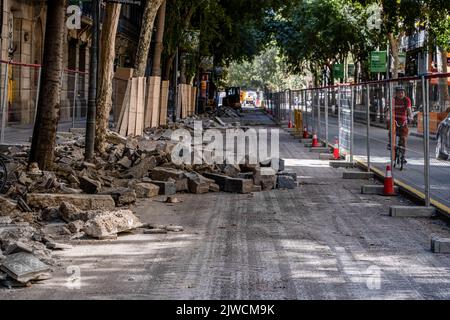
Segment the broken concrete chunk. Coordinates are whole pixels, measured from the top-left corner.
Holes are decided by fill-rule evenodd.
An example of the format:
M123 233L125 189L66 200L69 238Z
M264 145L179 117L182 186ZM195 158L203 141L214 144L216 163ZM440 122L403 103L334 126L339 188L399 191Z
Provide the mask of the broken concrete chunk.
M117 162L118 164L127 169L131 168L132 164L132 162L128 157L124 157L118 162Z
M142 159L141 160L138 164L132 167L128 172L129 175L136 179L140 179L148 175L149 171L152 170L157 167L157 162L156 157L152 156L150 157L146 157Z
M255 185L260 185L262 188L262 190L271 190L275 188L276 186L277 179L275 170L269 167L264 167L260 168L256 168L254 176L253 181Z
M80 179L80 187L85 193L90 194L96 194L101 189L102 185L100 182L90 178L86 176L81 176Z
M108 130L106 136L106 140L111 143L116 144L121 144L125 145L127 143L127 139L119 134L115 132Z
M277 188L280 189L295 189L297 186L296 182L294 180L291 176L284 176L280 175L282 176L278 176L277 183Z
M83 230L87 235L96 238L101 239L138 228L142 227L142 224L136 216L129 210L121 210L119 211L105 212L100 214L87 222Z
M220 190L224 191L225 189L226 184L229 177L226 176L221 174L209 173L204 173L204 176L212 180L219 186Z
M49 222L60 219L61 217L60 212L58 208L47 208L41 211L41 219L46 222Z
M199 174L195 173L188 173L190 174L186 174L188 178L188 182L189 192L190 192L194 194L204 194L209 192L211 183L212 184L214 184L214 180L208 179Z
M9 214L12 212L16 211L18 208L18 206L16 202L8 199L2 196L0 196L0 208L2 209L0 214L1 216L3 212L5 214Z
M8 216L0 216L0 225L8 225L12 223L12 219Z
M254 192L253 191L253 180L240 179L236 178L228 178L226 182L225 188L225 192L236 193L246 194Z
M298 180L297 173L296 173L292 171L283 171L278 173L278 176L289 176L293 178L296 183Z
M156 181L152 181L152 185L153 184L159 187L159 195L163 195L167 196L171 195L175 195L177 192L176 186L174 182Z
M67 229L74 234L76 234L78 233L84 228L85 222L81 220L78 220L71 222L67 225Z
M223 174L230 177L237 177L238 175L241 171L239 166L238 165L228 164L220 164L222 165L218 165L218 166Z
M19 241L11 243L6 247L4 254L7 255L23 252L28 253L33 253L33 248L22 242Z
M70 203L66 202L62 202L58 210L60 215L64 221L69 222L76 221L80 219L80 216L81 212L77 207Z
M123 206L130 205L135 203L137 199L136 193L134 190L127 188L117 188L119 189L109 190L111 191L106 191L105 194L108 194L114 199L116 206Z
M159 194L160 187L154 184L148 183L138 183L133 186L136 193L137 198L152 198L158 196Z
M49 207L58 207L64 202L69 203L77 207L78 209L86 211L89 210L111 210L115 208L115 203L113 199L110 195L94 195L72 194L43 194L31 193L26 196L28 205L32 208L37 209L41 209Z
M22 283L26 283L33 280L37 278L44 273L48 273L50 270L49 266L45 264L37 258L31 254L27 253L17 253L7 256L6 258L2 263L0 269L8 274L12 278L17 281Z
M220 188L219 185L218 185L214 183L212 183L211 185L210 183L209 190L211 192L220 192Z
M150 174L151 179L157 181L168 181L171 179L175 180L175 184L177 192L188 191L188 180L186 176L185 172L176 169L168 168L156 167L158 168L153 169Z

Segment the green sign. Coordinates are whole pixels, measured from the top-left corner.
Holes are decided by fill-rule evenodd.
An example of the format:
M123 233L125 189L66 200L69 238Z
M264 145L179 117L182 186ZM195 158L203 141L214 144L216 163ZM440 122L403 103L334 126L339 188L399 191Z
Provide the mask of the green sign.
M385 51L375 51L371 53L371 59L370 64L372 73L385 73L387 70L387 52Z
M342 64L335 64L333 67L333 77L336 79L343 79L345 75L344 74L344 65Z

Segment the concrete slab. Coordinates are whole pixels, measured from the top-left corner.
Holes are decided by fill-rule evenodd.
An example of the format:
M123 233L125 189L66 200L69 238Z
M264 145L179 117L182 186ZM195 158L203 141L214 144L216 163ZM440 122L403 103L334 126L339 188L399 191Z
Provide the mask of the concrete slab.
M343 179L346 179L351 180L351 179L355 180L372 179L375 177L374 173L370 172L364 172L350 171L348 172L344 172L343 175Z
M353 163L345 161L335 160L337 161L330 161L330 167L335 168L354 168L356 167L356 163Z
M431 241L431 251L434 253L445 254L449 254L450 252L450 238L443 238L434 237Z
M384 186L382 185L363 185L361 188L361 193L365 195L384 195ZM394 189L396 194L398 194L400 189L398 188L400 187L395 187Z
M392 206L390 209L390 216L392 217L419 218L429 218L435 215L436 211L436 209L432 207L422 207L416 206L418 207L410 206Z

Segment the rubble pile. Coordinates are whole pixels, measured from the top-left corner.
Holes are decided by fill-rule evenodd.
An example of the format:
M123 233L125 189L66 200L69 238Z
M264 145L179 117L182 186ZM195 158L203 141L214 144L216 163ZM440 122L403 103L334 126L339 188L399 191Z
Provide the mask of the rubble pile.
M211 128L222 130L238 125L229 123L241 117L232 110L223 108L201 117L195 116L164 128L146 130L142 137L123 137L112 131L108 132L106 151L103 155L97 155L92 164L84 161L84 130L72 130L66 133L58 133L55 164L52 172L40 170L37 164L27 165L29 147L4 147L0 152L8 158L7 165L9 181L0 199L0 282L9 287L29 285L33 282L48 279L50 269L58 263L52 256L52 251L70 249L70 240L93 239L105 240L116 239L118 234L140 228L147 234L155 234L184 231L181 226L144 226L129 208L139 199L148 199L160 196L168 197L167 202L180 192L198 194L220 191L245 194L278 188L291 189L297 187L297 178L295 174L284 170L284 163L281 159L279 172L271 168L271 161L257 165L244 164L240 165L225 164L177 165L172 162L171 155L178 142L171 140L173 131L181 128L193 133L195 120L202 120L204 130ZM12 267L18 265L27 272L20 273ZM219 117L227 117L228 125Z

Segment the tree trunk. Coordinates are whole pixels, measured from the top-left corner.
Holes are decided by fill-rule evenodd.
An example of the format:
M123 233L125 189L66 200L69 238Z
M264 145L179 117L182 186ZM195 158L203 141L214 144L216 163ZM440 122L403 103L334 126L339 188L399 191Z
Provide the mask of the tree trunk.
M442 111L446 111L446 109L450 107L450 101L448 83L448 79L450 78L441 78L440 81L440 93L441 105ZM444 49L440 49L442 69L441 73L447 73L448 71L448 62L447 64L448 51Z
M112 3L108 3L106 7L106 13L102 31L101 42L101 53L99 69L99 83L96 114L96 132L95 147L97 152L104 153L106 146L106 134L108 127L110 113L112 105L112 97L114 70L115 48L116 37L122 4Z
M186 53L184 52L182 52L180 56L180 63L181 61L180 70L180 83L183 84L187 84L187 60Z
M163 50L163 42L165 25L166 7L166 0L164 0L158 12L157 27L156 39L153 57L152 75L162 77L161 58Z
M148 57L149 52L151 43L154 24L157 13L163 1L164 0L147 0L143 16L138 48L135 59L134 68L134 77L144 77L147 65Z
M41 170L51 171L54 163L54 151L56 144L56 135L60 109L61 93L61 78L63 70L63 39L65 27L66 0L54 0L51 5L47 6L47 17L43 59L41 81L41 86L32 141L29 163L37 162Z
M167 81L171 79L172 77L172 68L176 54L175 55L175 52L168 57L166 62L165 63L164 73L163 80Z
M388 36L390 44L390 46L393 58L393 66L392 77L393 79L397 79L399 75L399 67L400 63L399 54L399 48L401 39L400 35L397 39L393 33L389 33ZM389 65L388 68L390 67Z

